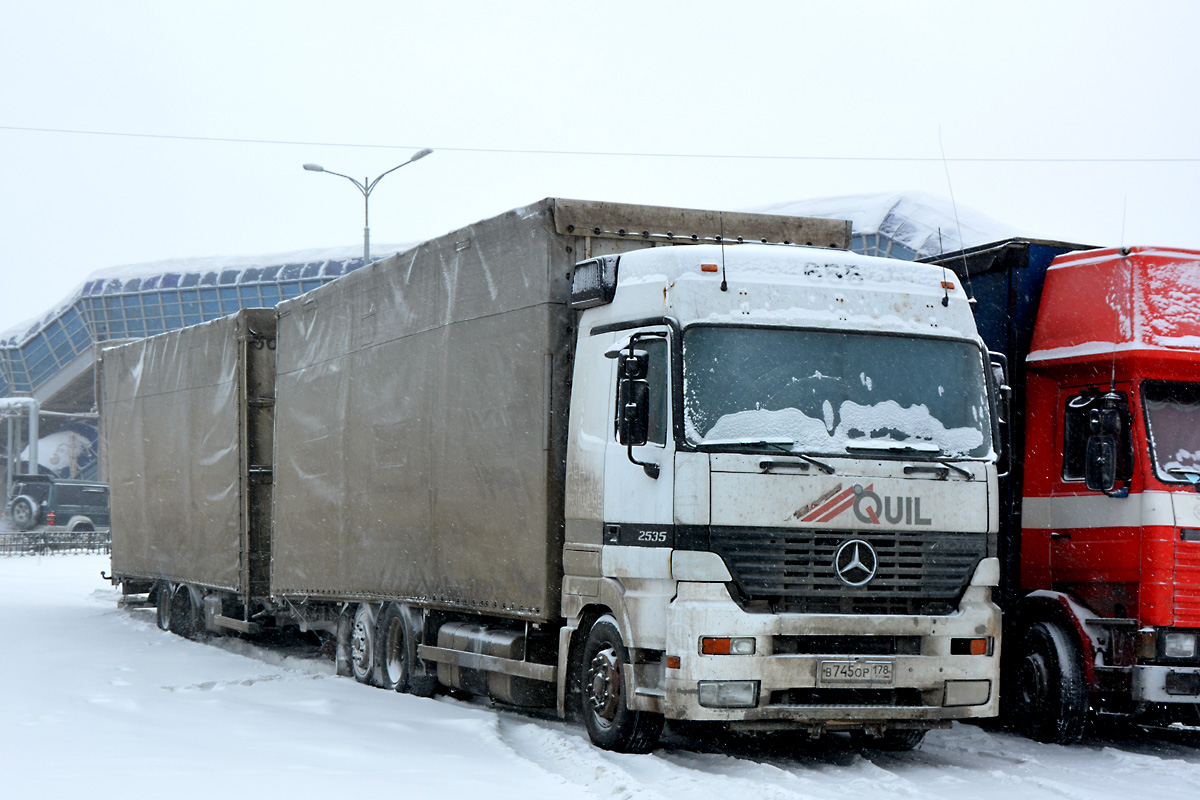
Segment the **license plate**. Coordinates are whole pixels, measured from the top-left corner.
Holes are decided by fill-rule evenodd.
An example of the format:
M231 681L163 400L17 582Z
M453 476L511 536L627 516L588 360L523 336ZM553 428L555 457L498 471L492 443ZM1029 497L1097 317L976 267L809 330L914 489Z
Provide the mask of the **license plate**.
M822 684L891 684L893 680L893 672L894 662L888 661L820 661L818 668L818 682Z

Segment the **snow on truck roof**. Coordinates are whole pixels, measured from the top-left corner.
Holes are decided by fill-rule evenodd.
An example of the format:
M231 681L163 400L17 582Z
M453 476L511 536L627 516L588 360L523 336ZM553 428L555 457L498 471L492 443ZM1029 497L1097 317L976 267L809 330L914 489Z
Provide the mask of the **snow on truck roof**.
M1048 270L1028 361L1033 363L1112 356L1118 352L1141 350L1200 351L1200 251L1157 247L1135 247L1077 252L1058 257Z
M944 336L975 339L976 329L966 296L953 273L938 266L861 255L840 250L784 245L739 244L723 247L716 245L689 245L633 251L620 255L616 292L657 284L671 292L655 291L659 304L667 301L684 322L745 323L810 326ZM757 286L749 295L741 294L737 302L721 301L703 287L705 283L717 284L726 278L731 291Z
M730 276L800 283L828 283L831 279L846 278L858 283L942 296L944 290L941 284L947 274L953 282L953 274L938 266L860 255L847 251L789 245L732 244L725 247L717 245L688 245L630 251L621 255L619 283L624 284L647 282L665 279L670 282L698 274L700 264L713 264Z

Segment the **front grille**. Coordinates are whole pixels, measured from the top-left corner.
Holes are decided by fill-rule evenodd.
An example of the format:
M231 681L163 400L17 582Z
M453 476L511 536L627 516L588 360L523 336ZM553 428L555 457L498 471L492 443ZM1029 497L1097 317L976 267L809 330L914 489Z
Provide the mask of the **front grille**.
M986 556L986 534L915 531L851 532L768 530L712 527L709 531L709 547L723 558L733 578L741 606L748 611L766 613L825 613L911 615L943 615L953 612L979 561ZM851 587L841 581L835 573L834 560L837 549L851 538L868 542L877 554L876 576L862 587Z
M841 689L792 689L772 691L769 696L769 706L871 706L894 707L919 707L925 705L920 690L910 688L894 689Z
M772 638L772 654L777 655L845 655L858 656L881 655L921 655L921 636L889 636L855 635L840 636L826 635L777 635Z

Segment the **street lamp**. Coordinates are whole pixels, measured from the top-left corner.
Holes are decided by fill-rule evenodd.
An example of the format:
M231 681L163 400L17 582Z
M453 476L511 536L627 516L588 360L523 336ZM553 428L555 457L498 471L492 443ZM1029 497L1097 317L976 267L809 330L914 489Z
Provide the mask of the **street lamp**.
M369 196L383 177L395 171L432 153L432 149L424 148L414 154L405 162L381 174L373 180L365 177L363 183L350 176L328 170L317 164L307 163L302 166L306 171L323 172L345 178L353 183L364 196L364 251L363 262L364 266L370 262L369 244L370 240L369 229Z

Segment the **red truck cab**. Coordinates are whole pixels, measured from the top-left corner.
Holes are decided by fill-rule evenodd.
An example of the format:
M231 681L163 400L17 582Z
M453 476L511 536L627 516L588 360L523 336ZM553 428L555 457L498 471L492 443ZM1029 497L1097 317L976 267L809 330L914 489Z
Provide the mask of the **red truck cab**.
M1089 709L1130 714L1157 722L1200 722L1200 442L1200 252L1156 247L1079 251L1058 257L1047 271L1025 368L1024 443L1018 598L1009 630L1010 697L1027 732L1048 742L1078 739Z

